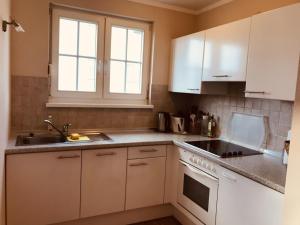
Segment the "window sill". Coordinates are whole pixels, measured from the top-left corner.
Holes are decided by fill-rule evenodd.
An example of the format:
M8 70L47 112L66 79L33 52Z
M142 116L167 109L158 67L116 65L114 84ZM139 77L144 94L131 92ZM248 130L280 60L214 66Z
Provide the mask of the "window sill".
M46 107L49 108L103 108L122 109L153 109L155 105L149 104L147 104L147 103L143 101L131 102L121 103L123 102L84 102L64 101L56 101L52 99L50 101L50 98L47 104L46 102Z

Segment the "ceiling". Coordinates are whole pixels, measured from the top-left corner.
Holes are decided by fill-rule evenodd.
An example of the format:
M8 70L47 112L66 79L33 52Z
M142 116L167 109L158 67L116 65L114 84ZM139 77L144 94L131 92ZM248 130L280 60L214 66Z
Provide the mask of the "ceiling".
M150 5L169 9L183 12L193 14L201 14L201 13L212 9L228 3L234 0L130 0L128 1L138 2L138 3Z

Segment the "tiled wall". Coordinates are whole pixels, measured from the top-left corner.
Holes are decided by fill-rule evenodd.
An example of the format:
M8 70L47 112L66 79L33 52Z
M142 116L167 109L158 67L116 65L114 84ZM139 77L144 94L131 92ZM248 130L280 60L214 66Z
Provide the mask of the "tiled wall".
M226 126L232 112L242 112L267 116L270 128L270 132L267 138L267 148L273 150L281 150L291 126L293 103L285 101L254 99L238 97L197 95L171 94L168 92L167 85L152 85L152 102L154 105L154 110L144 109L111 109L57 108L46 108L46 103L48 99L48 79L44 78L17 76L13 76L12 81L12 131L25 131L44 130L48 127L42 122L51 114L55 123L60 126L67 122L71 123L73 129L90 129L121 128L127 129L152 128L156 127L156 115L158 111L166 111L170 112L185 111L192 105L198 105L200 110L212 113L218 117L219 121L220 135L226 135Z
M267 138L267 148L271 150L275 150L280 151L283 149L284 142L286 139L288 131L291 129L291 124L293 107L293 103L291 102L275 100L268 100L245 98L239 97L217 96L197 96L199 97L194 97L193 104L198 106L200 110L211 113L217 116L219 120L219 126L221 135L226 135L226 126L230 117L233 112L239 112L252 114L257 115L263 115L267 116L270 130L269 134Z
M156 113L159 111L167 111L174 112L183 107L184 101L184 95L172 94L169 93L166 85L152 85L152 102L155 106L154 110L144 109L100 109L68 108L46 108L46 103L48 99L48 79L46 78L29 77L21 76L13 76L12 81L12 131L19 131L45 130L48 127L42 122L51 114L55 123L60 126L67 122L72 124L72 128L79 129L123 128L133 129L144 128L152 128L156 127Z

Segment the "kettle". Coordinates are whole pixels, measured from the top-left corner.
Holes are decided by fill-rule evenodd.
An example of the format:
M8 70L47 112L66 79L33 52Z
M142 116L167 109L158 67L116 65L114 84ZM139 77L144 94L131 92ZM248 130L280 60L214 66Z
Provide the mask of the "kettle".
M172 116L171 119L171 125L172 123L171 127L173 132L176 133L185 133L185 118L181 117Z
M163 132L168 132L170 128L170 117L169 113L165 112L158 112L158 123L157 128L158 126L158 131Z

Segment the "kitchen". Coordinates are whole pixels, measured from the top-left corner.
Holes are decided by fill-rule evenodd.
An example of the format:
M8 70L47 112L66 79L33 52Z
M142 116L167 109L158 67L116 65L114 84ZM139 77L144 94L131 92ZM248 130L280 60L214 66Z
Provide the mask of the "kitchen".
M259 224L300 224L297 213L298 163L298 105L299 93L298 88L300 32L295 28L299 26L300 4L297 0L259 1L236 0L232 1L168 1L118 0L106 1L59 0L54 2L46 0L1 0L2 29L0 34L1 96L1 152L2 185L1 224L15 225L78 224L110 224L161 223L167 217L176 224L212 225ZM290 140L291 142L288 164L286 159Z

